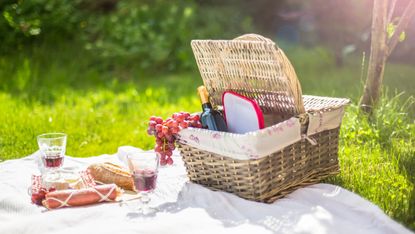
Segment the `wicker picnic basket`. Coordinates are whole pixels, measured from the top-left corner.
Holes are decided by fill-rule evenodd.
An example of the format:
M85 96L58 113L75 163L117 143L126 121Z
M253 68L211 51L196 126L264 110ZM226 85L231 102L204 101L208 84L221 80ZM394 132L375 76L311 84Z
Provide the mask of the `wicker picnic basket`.
M309 117L342 108L348 103L348 99L311 96L302 95L301 87L291 64L281 49L271 40L256 34L249 34L230 40L193 40L191 44L203 81L210 94L211 103L215 106L221 106L221 94L227 90L231 90L256 100L264 114L266 125L270 126L295 116L301 120L301 132L307 135ZM338 145L339 127L313 132L312 139L306 137L278 151L256 159L240 160L200 149L179 141L179 148L190 180L214 190L221 190L233 193L245 199L269 203L290 193L300 187L316 183L331 175L337 174L339 170L338 157Z

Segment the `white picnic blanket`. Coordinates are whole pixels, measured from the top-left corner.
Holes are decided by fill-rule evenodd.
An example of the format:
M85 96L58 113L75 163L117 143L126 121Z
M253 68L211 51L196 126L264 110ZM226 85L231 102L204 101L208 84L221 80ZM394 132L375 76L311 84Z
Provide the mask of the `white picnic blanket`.
M188 182L183 164L178 154L174 154L175 166L160 169L157 188L150 205L157 207L159 211L153 215L144 217L132 211L132 205L120 207L118 203L104 203L87 207L69 208L47 211L43 208L30 203L30 198L27 192L32 174L39 173L35 158L39 156L35 154L21 159L11 160L0 163L0 233L5 234L30 233L78 234L87 233L192 233L250 233L355 233L411 233L407 229L388 217L376 206L359 196L340 187L327 184L319 184L300 189L272 204L264 204L245 200L231 194L223 192L214 192L201 186ZM117 157L113 155L103 155L98 157L82 158L65 157L65 167L77 167L81 169L94 162L103 161L118 161Z

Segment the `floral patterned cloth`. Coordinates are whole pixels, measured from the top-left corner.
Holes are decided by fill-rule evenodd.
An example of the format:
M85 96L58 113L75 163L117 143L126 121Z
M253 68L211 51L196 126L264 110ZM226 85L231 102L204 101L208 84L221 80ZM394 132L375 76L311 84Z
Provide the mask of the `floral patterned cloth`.
M310 142L315 143L312 135L319 132L339 127L344 113L344 108L340 108L329 111L314 113L309 113L309 124L306 136L301 134L301 124L299 118L293 117L287 120L272 126L256 131L243 134L239 134L224 132L213 131L205 129L189 128L183 130L179 132L179 140L180 142L200 149L240 160L257 159L278 151L306 137Z

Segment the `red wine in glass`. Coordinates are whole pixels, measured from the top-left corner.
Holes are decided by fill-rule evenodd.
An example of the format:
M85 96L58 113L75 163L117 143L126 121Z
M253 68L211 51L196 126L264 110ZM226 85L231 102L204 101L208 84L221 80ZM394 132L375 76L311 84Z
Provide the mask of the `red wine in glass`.
M140 193L140 202L141 206L136 210L144 215L149 214L156 211L156 209L148 206L151 199L149 195L156 189L156 184L158 172L159 160L158 154L151 152L134 152L134 153L127 155L128 166L132 175L132 178L134 182L134 190Z
M145 192L154 190L156 188L157 172L153 170L148 169L135 171L134 170L133 175L134 185L136 190Z
M49 181L56 180L60 178L60 174L58 169L63 165L64 158L66 146L67 135L63 133L45 133L37 136L37 140L41 157L42 162L45 169L44 174L42 170L42 178Z
M43 162L46 168L58 168L62 165L64 156L60 154L56 154L54 155L48 155L43 157Z

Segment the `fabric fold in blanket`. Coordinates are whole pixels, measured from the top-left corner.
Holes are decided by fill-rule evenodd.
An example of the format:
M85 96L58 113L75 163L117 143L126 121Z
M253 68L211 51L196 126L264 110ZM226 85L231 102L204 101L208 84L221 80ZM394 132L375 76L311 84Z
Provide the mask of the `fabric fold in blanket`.
M117 203L106 203L81 207L65 208L49 211L44 208L30 203L30 197L27 192L32 174L39 173L36 162L37 154L20 159L7 161L0 163L0 233L52 233L56 234L65 233L173 233L256 233L366 233L411 233L410 231L384 214L382 210L373 204L357 195L338 186L326 184L318 184L299 189L284 198L278 200L272 204L263 204L242 199L232 194L218 191L215 192L196 184L188 182L185 169L179 155L175 152L173 166L161 168L158 177L157 188L152 197L150 205L157 208L158 212L152 215L143 217L132 210L139 204L133 202L122 206ZM104 155L99 157L81 158L66 157L64 167L82 170L92 163L107 161L119 163L117 155Z

